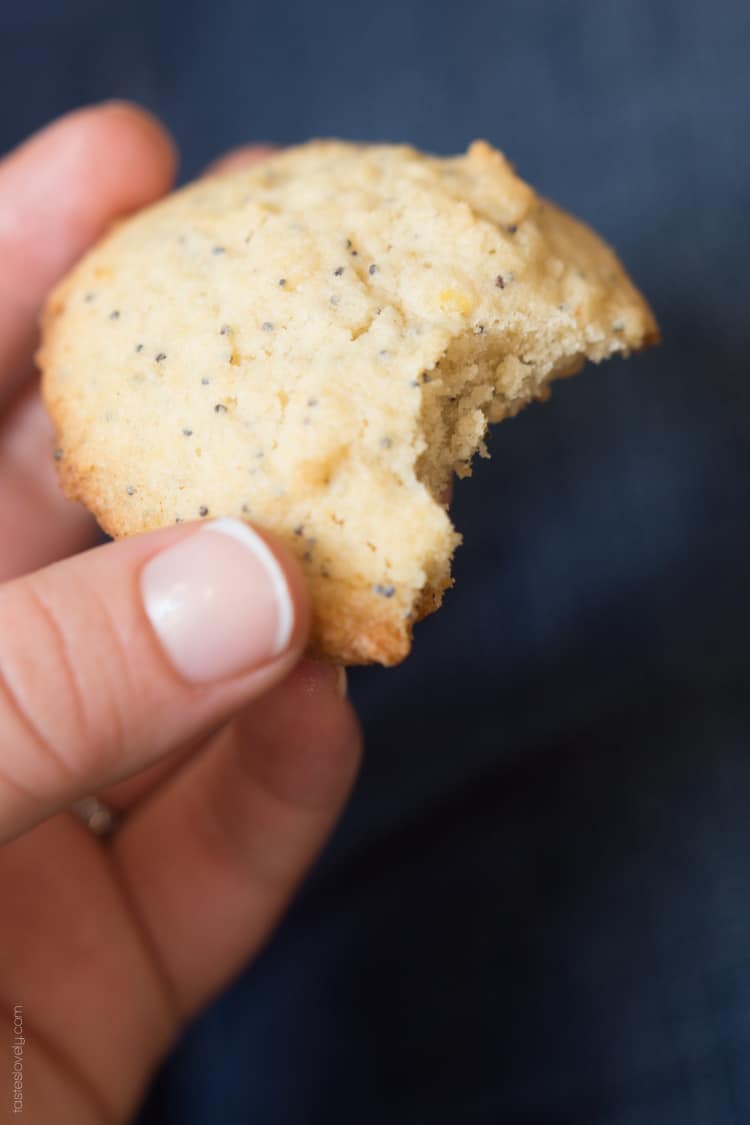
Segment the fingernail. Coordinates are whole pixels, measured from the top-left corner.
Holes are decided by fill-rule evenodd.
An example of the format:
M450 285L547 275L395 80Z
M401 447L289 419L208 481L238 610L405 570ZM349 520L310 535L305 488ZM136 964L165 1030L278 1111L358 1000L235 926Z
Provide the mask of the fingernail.
M306 658L300 661L292 674L300 684L305 694L315 695L322 691L326 694L330 694L333 689L342 700L347 698L347 674L345 668L322 660Z
M244 522L225 517L205 525L198 531L150 560L141 573L141 590L145 611L170 661L183 677L193 682L208 682L248 672L279 655L288 645L294 626L294 609L284 573L264 540Z
M346 670L344 666L337 666L337 688L339 696L343 699L346 699L348 692L348 682Z

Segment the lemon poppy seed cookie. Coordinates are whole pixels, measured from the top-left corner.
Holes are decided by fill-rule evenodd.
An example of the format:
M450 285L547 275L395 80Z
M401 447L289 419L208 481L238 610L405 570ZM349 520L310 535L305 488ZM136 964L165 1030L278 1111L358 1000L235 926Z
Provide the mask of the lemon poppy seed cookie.
M657 338L656 321L610 249L589 229L541 198L515 174L502 155L480 141L464 156L440 160L405 147L316 142L282 153L260 166L208 178L185 188L114 228L57 288L47 304L40 355L44 395L58 432L58 466L67 495L84 502L115 538L183 521L231 514L270 529L289 543L308 578L313 600L312 652L346 663L396 663L409 652L413 622L436 607L450 581L450 560L459 538L440 499L453 472L466 476L488 426L545 394L549 380L576 372L587 358L595 361L643 347Z

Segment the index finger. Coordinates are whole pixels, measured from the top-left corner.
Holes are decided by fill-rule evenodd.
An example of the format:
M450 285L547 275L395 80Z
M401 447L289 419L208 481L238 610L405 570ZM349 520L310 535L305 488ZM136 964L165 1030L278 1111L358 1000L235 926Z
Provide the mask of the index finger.
M248 168L269 158L279 151L277 146L265 143L243 145L229 150L213 160L205 169L203 173L204 176L221 175Z
M134 210L162 195L173 182L176 164L175 148L167 133L148 113L125 103L110 103L73 112L42 130L0 161L0 407L30 369L38 312L47 291L116 217Z

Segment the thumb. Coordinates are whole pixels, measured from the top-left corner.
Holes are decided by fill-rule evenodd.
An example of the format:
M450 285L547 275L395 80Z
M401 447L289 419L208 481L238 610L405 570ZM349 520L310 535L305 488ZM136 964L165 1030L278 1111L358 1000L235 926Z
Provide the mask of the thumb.
M309 613L305 586L295 563L283 548L236 519L221 520L152 533L98 548L0 587L0 841L9 839L78 798L151 765L187 741L208 733L242 706L282 679L299 657L306 641Z

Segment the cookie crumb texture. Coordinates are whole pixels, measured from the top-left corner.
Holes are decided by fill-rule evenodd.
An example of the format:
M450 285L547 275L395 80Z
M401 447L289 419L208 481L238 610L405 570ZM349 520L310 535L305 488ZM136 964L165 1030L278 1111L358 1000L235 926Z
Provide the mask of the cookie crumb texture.
M57 428L57 466L67 494L89 506L106 532L119 537L183 521L231 514L272 530L295 552L311 586L314 609L312 652L345 663L397 663L409 653L413 622L437 608L450 581L450 559L460 539L439 499L453 472L466 477L488 425L545 396L550 380L576 372L586 359L598 361L645 346L658 338L655 319L614 255L592 231L535 194L492 147L477 141L464 156L440 160L403 147L312 142L245 171L213 176L189 186L114 228L58 287L47 303L40 354L45 398Z

